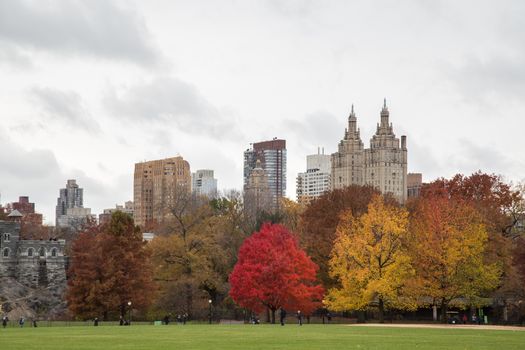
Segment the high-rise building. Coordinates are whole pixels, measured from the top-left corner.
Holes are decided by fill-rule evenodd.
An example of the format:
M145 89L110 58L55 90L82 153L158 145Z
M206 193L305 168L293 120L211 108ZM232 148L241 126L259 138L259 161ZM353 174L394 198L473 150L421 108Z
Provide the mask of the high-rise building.
M23 215L22 220L25 224L30 224L36 226L40 226L43 222L43 218L42 214L35 212L35 204L30 202L28 196L20 196L18 202L12 202L7 205L7 212L9 213L16 210Z
M321 152L319 148L317 154L307 155L307 168L306 172L298 174L297 179L296 186L297 201L303 204L307 204L313 199L320 196L326 191L330 190L331 166L331 155L324 155L324 147Z
M116 205L115 208L105 209L104 209L102 214L99 214L99 224L105 224L110 222L111 220L111 215L115 212L120 211L129 215L132 217L134 216L134 206L133 201L127 201L122 205Z
M407 198L416 198L420 196L420 194L422 186L422 174L420 173L408 173L407 178Z
M244 152L244 181L245 191L248 184L251 173L257 166L257 161L261 162L259 166L263 169L268 182L268 187L271 200L270 206L267 210L278 210L281 198L285 196L286 192L286 141L281 139L275 138L272 140L254 143L252 148L248 149Z
M383 193L391 193L399 202L404 203L407 197L407 157L406 136L401 136L401 141L394 135L392 125L389 121L389 113L385 100L380 116L380 121L377 125L377 129L370 141L370 148L364 149L361 139L353 106L348 120L348 126L345 130L345 134L338 146L338 152L332 154L332 176L331 183L333 189L342 188L353 184L362 185L368 184L375 187Z
M207 169L201 169L192 174L192 192L198 195L204 196L213 197L217 194L217 179L214 178L214 171Z
M134 214L135 224L142 226L152 222L162 222L170 211L175 205L181 193L188 193L191 189L191 176L189 163L180 156L175 157L139 163L135 163L134 179Z
M74 179L67 180L66 188L60 189L59 194L59 198L57 198L56 215L56 226L60 228L70 228L76 230L80 229L83 224L85 224L88 219L92 219L91 210L92 209L83 207L83 189L79 187Z

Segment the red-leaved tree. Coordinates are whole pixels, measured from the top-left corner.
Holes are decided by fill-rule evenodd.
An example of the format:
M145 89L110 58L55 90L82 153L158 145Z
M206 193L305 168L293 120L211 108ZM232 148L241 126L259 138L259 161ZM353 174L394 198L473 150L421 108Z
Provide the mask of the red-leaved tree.
M282 225L268 223L263 225L261 229L245 240L240 248L238 261L229 277L231 288L229 293L233 300L241 306L258 313L264 311L267 307L271 312L271 321L275 324L275 311L280 308L292 310L300 310L305 315L311 314L316 308L320 307L324 291L323 287L318 284L316 278L318 267L299 246L296 238Z

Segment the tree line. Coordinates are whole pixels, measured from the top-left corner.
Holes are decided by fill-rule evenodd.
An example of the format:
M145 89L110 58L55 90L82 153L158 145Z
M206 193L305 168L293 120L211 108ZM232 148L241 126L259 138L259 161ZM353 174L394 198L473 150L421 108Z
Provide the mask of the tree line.
M457 175L450 179L439 179L423 186L420 197L411 199L404 205L368 186L353 186L327 192L305 206L284 198L280 212L247 213L240 193L234 192L211 200L180 192L166 220L147 229L157 235L150 243L143 242L141 231L125 213L115 213L108 225L87 227L72 244L67 296L70 313L78 318L102 317L108 319L124 316L131 306L138 317L158 320L166 314L182 314L194 319L215 318L247 318L252 313L266 313L268 320L274 321L277 309L300 310L306 316L322 308L338 311L376 310L381 322L387 310L402 311L434 306L440 308L443 321L450 306L463 308L484 306L489 299L494 305L503 305L502 318L508 318L507 310L524 315L520 301L525 297L525 241L521 229L525 211L521 188L506 183L498 176L478 172L469 176Z

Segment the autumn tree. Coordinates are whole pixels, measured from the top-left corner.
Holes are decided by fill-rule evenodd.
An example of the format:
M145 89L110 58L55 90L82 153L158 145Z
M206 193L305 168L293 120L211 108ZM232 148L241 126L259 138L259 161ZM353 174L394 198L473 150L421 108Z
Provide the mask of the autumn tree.
M336 229L339 223L340 216L343 212L350 211L354 217L358 217L366 212L369 203L374 195L381 194L378 190L370 186L364 186L352 185L342 189L338 189L327 192L310 202L300 216L299 228L300 240L301 244L305 249L307 253L319 267L319 277L325 287L330 287L335 285L334 281L329 274L329 263L330 257L336 237Z
M297 239L283 226L278 224L265 224L260 230L245 240L239 252L239 258L229 279L231 286L230 295L236 303L255 312L259 313L268 308L271 312L271 321L275 324L275 311L280 308L295 310L300 310L303 314L308 315L321 305L323 289L316 281L317 266L298 245Z
M118 211L112 214L110 224L99 226L92 226L82 233L73 244L68 280L67 298L70 311L79 318L89 318L102 315L106 319L116 312L122 316L126 313L130 300L134 309L145 310L150 304L154 291L154 287L151 277L152 272L149 253L145 246L140 231L134 226L133 219L127 214Z
M513 230L524 211L523 204L523 199L521 194L519 188L514 188L509 184L505 183L500 176L493 174L486 174L479 171L469 176L458 174L450 179L446 179L442 178L424 186L422 189L422 196L426 198L436 197L444 195L452 199L461 200L468 203L479 212L489 234L494 233L499 233L507 237L512 236Z
M368 212L356 218L349 209L344 213L337 228L337 236L330 261L330 275L340 283L340 287L332 288L329 292L325 302L331 309L340 311L351 310L364 310L376 304L379 312L379 321L383 323L385 308L392 309L414 309L416 305L412 297L409 280L415 275L408 252L406 242L407 236L408 214L406 210L391 205L385 204L382 197L377 194L368 205Z
M150 244L155 270L155 280L160 284L160 296L158 308L173 310L182 313L187 313L192 317L205 317L209 298L215 303L223 296L227 294L228 259L231 259L231 254L221 247L220 243L223 237L221 228L228 229L231 234L234 230L227 226L219 212L235 210L226 200L218 199L211 201L207 198L197 196L187 193L186 195L180 194L171 210L171 219L167 220L162 234L155 238Z
M484 254L487 244L488 236L483 220L478 212L471 206L463 201L436 196L432 198L425 198L419 201L411 221L411 248L413 261L417 272L420 295L424 297L429 297L433 300L433 304L441 307L441 320L446 323L447 308L452 301L458 298L464 298L468 300L475 300L481 293L495 289L499 285L500 269L499 264L486 262Z
M516 240L520 233L517 227L519 220L525 213L525 208L523 198L523 188L514 187L504 182L501 176L483 173L479 171L469 176L458 174L450 179L439 179L423 187L422 192L422 198L444 197L467 203L478 212L481 220L485 227L488 237L484 254L487 262L502 264L502 274L500 287L490 295L504 305L508 299L513 299L517 297L516 291L520 289L520 277L513 260L513 254L515 250Z

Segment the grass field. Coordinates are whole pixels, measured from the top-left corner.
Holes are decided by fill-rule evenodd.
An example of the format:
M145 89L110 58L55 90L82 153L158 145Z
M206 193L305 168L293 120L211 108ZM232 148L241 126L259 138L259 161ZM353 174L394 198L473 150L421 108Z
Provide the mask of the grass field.
M343 325L305 325L301 327L291 324L283 327L276 325L187 325L153 326L137 325L129 327L104 326L98 327L64 327L14 328L0 329L0 350L23 350L40 349L44 350L79 349L155 349L163 350L180 349L184 350L201 349L229 349L233 350L250 349L323 349L327 350L346 349L519 349L525 349L525 331L491 330L390 328L372 327L355 327Z

